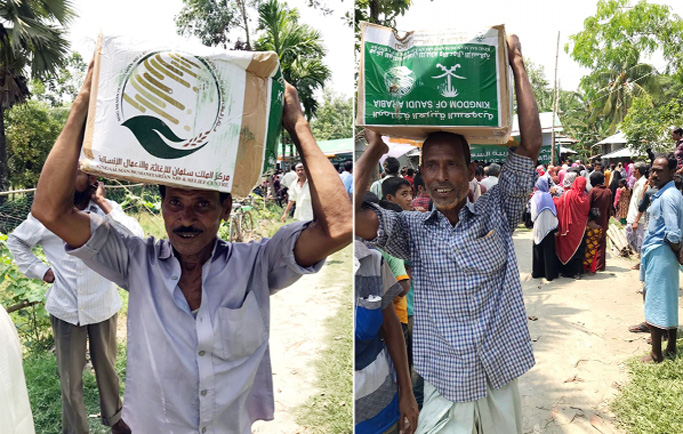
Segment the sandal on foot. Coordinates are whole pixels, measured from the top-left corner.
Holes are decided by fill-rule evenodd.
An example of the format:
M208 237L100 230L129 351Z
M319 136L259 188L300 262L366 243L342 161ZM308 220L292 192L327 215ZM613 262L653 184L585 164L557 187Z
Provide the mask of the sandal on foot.
M634 325L629 326L629 332L636 333L649 333L650 329L649 328L645 322L641 322L640 324Z

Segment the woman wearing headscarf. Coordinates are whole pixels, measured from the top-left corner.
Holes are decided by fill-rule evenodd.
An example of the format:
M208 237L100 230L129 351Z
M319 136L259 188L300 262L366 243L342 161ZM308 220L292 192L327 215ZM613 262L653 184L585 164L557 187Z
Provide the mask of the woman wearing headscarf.
M602 234L598 244L595 261L595 270L598 271L604 270L606 265L606 235L609 219L612 214L612 193L605 185L605 180L604 176L601 172L597 171L590 174L590 181L593 187L589 193L590 208L598 208L600 215L597 224L603 228Z
M574 171L569 171L571 172L567 172L561 182L562 182L562 186L565 192L567 192L572 186L574 182L577 178L578 177L578 173Z
M622 177L620 171L615 169L612 173L609 188L612 194L612 198L616 198L617 189L619 188L619 180L623 178ZM615 207L611 208L615 211L616 211Z
M533 224L533 239L532 274L532 278L541 278L545 277L549 282L557 277L559 272L558 267L557 257L555 249L555 234L558 224L557 213L555 205L549 191L548 183L546 177L540 177L537 181L535 185L537 189L531 199L530 206L531 217Z
M586 186L586 178L578 177L562 197L553 199L557 211L558 225L558 231L556 235L556 250L559 261L559 272L566 277L578 278L583 271L583 262L585 254L585 241L584 237L590 205L588 195L585 190Z

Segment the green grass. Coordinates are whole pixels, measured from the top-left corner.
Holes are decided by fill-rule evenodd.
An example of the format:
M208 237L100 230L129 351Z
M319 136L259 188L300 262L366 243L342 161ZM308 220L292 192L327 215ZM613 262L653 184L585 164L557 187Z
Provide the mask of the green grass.
M36 433L47 434L56 434L61 432L61 401L60 382L57 371L56 357L52 352L46 351L28 353L23 362L29 397L33 414ZM109 429L101 424L99 404L99 398L94 371L86 369L83 380L86 409L87 415L97 415L97 417L89 417L88 421L91 433L110 433ZM125 388L125 371L126 349L124 344L119 343L117 354L116 369L121 381L121 394Z
M353 367L353 347L352 324L353 319L352 300L352 286L350 278L352 246L349 246L328 258L329 269L324 280L324 284L334 285L344 281L343 289L338 296L339 309L323 324L326 330L325 339L329 344L322 352L315 364L317 376L316 386L321 392L308 399L304 404L296 409L297 423L315 433L333 434L352 433L353 429L352 425L353 395L352 389Z
M683 333L679 332L677 344L678 350L678 356L674 359L668 359L659 364L643 364L640 360L644 354L633 358L628 361L629 383L619 389L619 393L611 407L617 417L619 423L628 434L662 434L683 433L683 338Z

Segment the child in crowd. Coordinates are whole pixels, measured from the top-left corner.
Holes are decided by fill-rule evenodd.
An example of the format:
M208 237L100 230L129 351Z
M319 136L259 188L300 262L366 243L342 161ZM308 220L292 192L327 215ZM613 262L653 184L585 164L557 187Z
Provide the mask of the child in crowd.
M590 272L591 274L595 274L598 261L597 259L599 252L600 241L604 229L598 223L600 216L600 210L597 208L591 208L588 215L588 219L586 229L586 245L585 258L583 264L584 268L584 272Z

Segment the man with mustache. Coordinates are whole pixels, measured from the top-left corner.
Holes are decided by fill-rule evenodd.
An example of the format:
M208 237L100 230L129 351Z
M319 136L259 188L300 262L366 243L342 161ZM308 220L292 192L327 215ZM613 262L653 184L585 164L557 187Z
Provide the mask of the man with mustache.
M464 137L444 132L432 133L423 144L421 172L436 209L426 213L407 211L399 213L372 206L364 207L361 199L356 200L356 234L397 257L411 261L414 290L414 315L413 348L414 366L425 382L423 407L418 420L418 433L471 433L475 431L489 433L522 433L521 401L516 379L533 366L534 361L511 233L519 222L536 177L534 166L539 154L542 139L536 101L525 69L518 39L512 34L508 39L509 62L514 73L521 141L515 152L510 152L496 185L474 203L467 201L469 185L475 174L475 164L471 162L468 143ZM357 163L357 193L367 189L372 168L388 149L377 133L366 130L368 147Z
M56 355L62 395L62 433L88 434L88 418L84 401L82 377L86 359L86 341L88 341L92 364L96 375L100 400L100 406L103 424L111 427L113 433L128 433L125 422L121 420L121 401L119 391L119 378L115 371L117 314L122 304L115 284L87 268L80 259L65 254L63 240L40 223L32 214L8 236L7 244L19 269L26 277L39 279L52 284L47 293L45 307L49 314L55 338ZM139 236L145 235L137 220L125 215L118 203L106 199L103 184L97 182L96 177L78 170L72 180L74 187L71 206L81 211L104 217L112 227L125 234ZM40 243L50 264L46 264L33 254L32 248Z
M248 434L253 421L273 419L274 403L268 341L269 327L269 295L297 280L301 274L319 271L325 257L351 242L351 205L339 176L318 147L303 114L296 90L287 83L285 90L283 122L303 159L310 186L314 221L294 223L283 227L271 238L248 244L230 244L216 238L220 222L229 217L232 201L229 193L162 186L162 214L169 240L159 240L120 236L99 216L83 214L68 202L74 187L72 177L80 150L92 79L92 63L84 84L74 103L65 127L50 153L42 171L32 211L35 216L68 244L67 249L99 273L129 290L127 379L123 416L133 433L215 433Z

